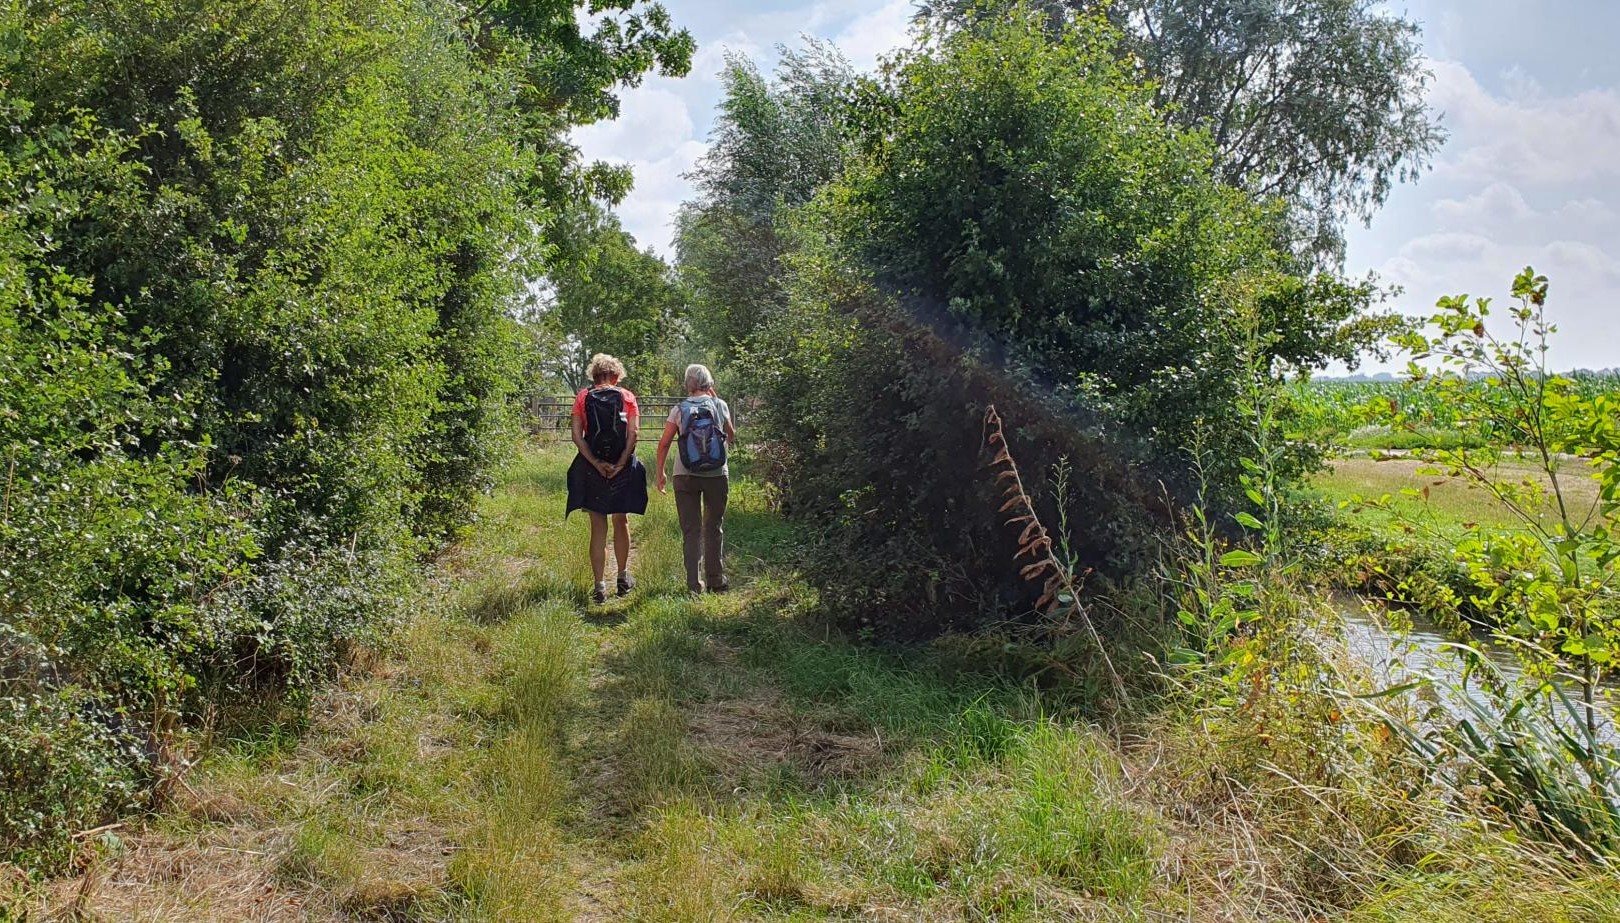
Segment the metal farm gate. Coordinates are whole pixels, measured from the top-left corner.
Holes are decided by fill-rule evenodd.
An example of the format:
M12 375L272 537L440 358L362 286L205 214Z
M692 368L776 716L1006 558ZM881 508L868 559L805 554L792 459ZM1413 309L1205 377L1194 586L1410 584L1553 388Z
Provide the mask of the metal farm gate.
M540 439L553 439L566 442L571 438L571 415L575 397L532 396L526 400L529 431ZM637 395L640 413L638 431L640 441L656 440L661 433L670 410L683 399L672 396L645 396Z

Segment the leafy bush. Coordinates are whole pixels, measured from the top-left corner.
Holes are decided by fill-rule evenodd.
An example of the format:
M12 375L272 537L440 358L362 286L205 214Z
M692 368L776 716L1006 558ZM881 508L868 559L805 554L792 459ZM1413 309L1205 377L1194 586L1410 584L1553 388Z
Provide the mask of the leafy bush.
M300 698L356 644L378 636L410 590L420 557L465 522L500 453L518 360L513 310L546 257L551 220L582 198L623 190L619 173L579 165L565 139L569 125L611 113L610 87L655 66L682 73L691 48L660 8L622 4L586 36L568 4L474 9L370 0L29 0L0 8L0 267L0 621L37 651L42 667L0 687L0 737L5 737L6 808L19 824L0 837L0 857L59 864L71 833L130 801L125 783L162 778L167 745L132 752L123 741L166 737L181 719L247 695Z
M1372 292L1325 277L1298 278L1292 257L1275 245L1276 213L1215 182L1202 138L1166 127L1151 108L1150 96L1110 54L1106 25L1089 19L1054 42L1038 20L1012 17L980 29L952 33L895 64L885 83L852 95L848 120L863 153L801 220L789 284L790 307L743 346L772 431L796 453L791 507L826 526L817 564L838 605L881 623L941 627L1028 605L1030 598L1010 557L1015 547L995 511L1002 504L981 464L983 408L995 402L1008 422L1014 453L1028 472L1045 472L1065 454L1077 472L1064 535L1085 565L1118 567L1131 561L1148 525L1182 484L1186 445L1201 437L1213 461L1209 477L1217 502L1241 497L1242 394L1253 369L1311 366L1353 352L1362 332L1346 324ZM1037 491L1038 505L1054 504L1050 488Z
M108 725L108 716L86 717L84 701L70 692L29 695L0 695L0 814L0 853L26 866L59 867L73 858L74 842L62 833L82 832L96 827L109 813L135 804L138 778L132 768L143 760L138 741Z

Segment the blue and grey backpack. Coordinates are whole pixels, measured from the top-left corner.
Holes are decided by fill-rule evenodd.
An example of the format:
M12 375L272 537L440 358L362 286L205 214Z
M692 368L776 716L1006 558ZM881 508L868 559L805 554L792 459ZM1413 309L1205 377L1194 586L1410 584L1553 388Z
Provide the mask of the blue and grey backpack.
M692 473L716 471L726 466L727 448L725 436L713 397L687 398L682 403L683 424L679 436L679 457L685 469Z

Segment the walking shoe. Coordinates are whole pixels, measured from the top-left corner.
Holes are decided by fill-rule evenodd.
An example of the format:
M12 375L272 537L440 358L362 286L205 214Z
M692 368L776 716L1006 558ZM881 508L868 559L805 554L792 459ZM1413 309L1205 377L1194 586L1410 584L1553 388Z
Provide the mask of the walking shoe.
M707 587L707 591L711 593L722 593L726 592L730 589L729 580L723 579L716 583L710 582Z
M606 590L605 583L600 582L596 584L592 594L592 601L596 604L603 604L606 600Z
M617 595L620 597L625 597L632 591L636 584L634 579L628 572L619 572L617 579Z

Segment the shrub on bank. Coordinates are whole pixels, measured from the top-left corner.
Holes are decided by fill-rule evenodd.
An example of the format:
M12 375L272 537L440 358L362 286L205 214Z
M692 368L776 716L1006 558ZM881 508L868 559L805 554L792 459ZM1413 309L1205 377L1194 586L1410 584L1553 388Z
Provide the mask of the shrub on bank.
M741 351L771 434L789 446L793 460L791 508L815 520L824 538L812 556L837 609L884 627L941 628L997 619L1039 596L1018 578L1022 567L982 450L984 407L998 405L1040 506L1081 565L1129 569L1140 562L1145 525L1187 493L1188 450L1196 443L1211 462L1206 475L1211 498L1225 506L1242 498L1240 462L1250 424L1240 399L1254 379L1355 351L1341 325L1370 299L1369 290L1324 277L1302 277L1277 238L1277 212L1214 180L1205 139L1165 126L1129 69L1108 51L1107 25L1087 18L1055 42L1037 19L1012 16L956 33L898 60L884 81L853 94L851 123L860 155L797 224L786 310L766 321ZM1065 455L1076 472L1061 503L1048 475ZM1278 463L1296 471L1305 459L1292 456Z

